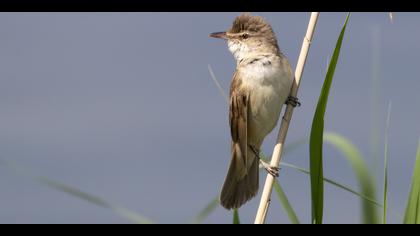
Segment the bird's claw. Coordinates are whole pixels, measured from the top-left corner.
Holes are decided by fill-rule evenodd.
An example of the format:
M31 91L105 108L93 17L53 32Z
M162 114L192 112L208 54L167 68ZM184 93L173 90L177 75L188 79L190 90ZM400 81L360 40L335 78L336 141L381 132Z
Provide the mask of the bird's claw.
M288 104L294 107L300 107L301 105L301 103L300 103L298 98L297 97L289 96L286 101L286 104Z
M266 171L274 177L279 177L279 173L280 169L281 168L270 166L265 170L268 170Z
M265 162L260 159L260 162L262 166L263 166L266 171L274 177L279 177L280 168L275 166L271 166L271 165Z
M262 160L259 155L259 152L255 146L251 145L249 145L251 149L259 160L260 163L263 168L270 174L274 177L279 177L280 168L275 166L272 166L268 163Z

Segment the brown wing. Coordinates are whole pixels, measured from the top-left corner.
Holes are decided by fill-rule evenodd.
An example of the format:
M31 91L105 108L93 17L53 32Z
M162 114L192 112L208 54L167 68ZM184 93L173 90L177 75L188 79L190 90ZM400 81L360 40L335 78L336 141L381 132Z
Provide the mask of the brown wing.
M239 147L241 155L240 156L245 168L244 167L245 171L247 166L247 147L248 143L247 138L247 122L248 114L249 94L244 90L240 88L242 83L238 75L239 74L235 72L232 82L230 92L230 99L229 120L231 132L232 144L232 148Z
M241 88L241 84L242 82L238 73L235 73L231 86L230 95L230 100L229 121L231 130L232 144L232 156L228 172L223 185L220 197L220 201L221 205L228 209L238 208L257 194L258 190L259 176L258 177L259 167L259 163L258 159L253 157L250 148L248 148L247 131L248 114L250 94L246 89Z

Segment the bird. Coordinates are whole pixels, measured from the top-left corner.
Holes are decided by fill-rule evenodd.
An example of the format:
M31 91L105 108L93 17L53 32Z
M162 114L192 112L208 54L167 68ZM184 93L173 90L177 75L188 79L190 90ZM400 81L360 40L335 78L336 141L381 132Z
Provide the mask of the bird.
M243 13L235 18L230 29L226 31L211 33L209 37L224 39L229 49L236 61L236 68L231 81L229 97L229 122L231 138L231 158L227 174L223 184L219 199L222 206L229 210L239 208L257 195L259 186L259 170L260 164L270 174L278 178L279 168L262 161L259 155L261 146L265 138L277 125L282 108L285 103L298 107L300 103L296 97L289 96L294 78L291 66L287 58L280 50L276 36L270 24L262 17L247 13Z

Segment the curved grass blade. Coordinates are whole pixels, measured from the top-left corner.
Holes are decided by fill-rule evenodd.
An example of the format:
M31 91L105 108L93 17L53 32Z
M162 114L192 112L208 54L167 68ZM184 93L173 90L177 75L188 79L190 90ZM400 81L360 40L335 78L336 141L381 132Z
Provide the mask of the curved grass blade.
M350 13L349 15L348 13L346 19L339 36L332 56L324 82L313 119L310 137L310 159L311 189L312 211L312 223L318 224L322 224L323 216L324 194L323 167L323 145L324 123L324 118L327 105L330 88L340 53L342 43Z
M404 224L420 224L420 139L419 142L417 151L416 160L416 161L412 179L411 188L409 198L407 203L405 215L404 220Z
M348 140L344 137L340 135L333 133L326 133L324 137L326 141L333 145L335 147L341 152L342 152L351 166L356 175L356 177L360 186L362 195L363 195L376 202L376 194L374 178L370 173L364 160L361 154L357 148ZM362 199L363 223L371 224L375 224L379 223L376 205L369 201Z
M392 104L393 103L389 102L387 115L386 126L385 134L384 155L384 173L383 202L383 218L382 223L385 224L387 223L387 217L388 187L388 161L389 153L388 155L389 150L388 146L389 130L390 124L391 108Z
M216 209L219 205L219 199L220 198L216 197L208 203L203 210L201 210L197 216L191 221L191 223L196 224L200 224Z
M355 195L360 198L370 202L373 204L374 204L379 207L382 207L381 203L380 203L375 200L370 198L371 197L366 196L359 192L343 184L341 184L324 176L324 182L328 183L338 188L340 188L350 193ZM292 164L291 164L283 162L281 164L282 168L283 166L288 167L294 169L298 171L309 175L310 173L310 171Z
M368 197L357 191L352 189L352 188L339 183L331 179L324 177L324 182L328 183L351 193L355 195L380 207L382 207L381 203L380 203L375 200ZM304 144L308 141L307 139L303 138L290 144L286 146L284 150L284 154L288 153L296 149L300 146ZM281 167L288 167L296 170L303 173L310 175L310 171L292 164L284 162L281 162ZM266 155L260 152L260 156L262 160L268 161L268 159ZM289 215L291 213L287 212L285 212Z
M213 81L216 85L220 93L228 104L229 101L228 96L227 96L218 80L213 71L211 65L208 65L208 69L211 77Z
M240 224L240 219L238 209L234 209L233 212L233 224Z
M374 199L371 198L343 184L341 184L331 179L327 178L324 175L324 182L325 182L350 193L355 195L356 196L361 198L361 199L371 203L382 209L383 205ZM297 166L289 163L282 162L281 165L282 166L294 169L300 172L304 173L308 175L310 174L310 171L306 169ZM393 212L389 207L387 211L391 214L394 215L395 218L402 221L403 217L398 213L397 212Z
M274 183L274 188L276 192L280 202L284 210L287 214L292 224L300 224L300 222L297 216L288 199L278 180L277 179Z
M127 209L115 205L110 203L102 198L80 190L47 177L34 174L25 169L25 170L19 167L13 163L0 160L0 164L1 164L11 169L21 176L29 177L31 179L37 182L77 198L83 200L100 207L106 208L111 210L118 215L127 220L137 224L152 224L153 222L145 217Z

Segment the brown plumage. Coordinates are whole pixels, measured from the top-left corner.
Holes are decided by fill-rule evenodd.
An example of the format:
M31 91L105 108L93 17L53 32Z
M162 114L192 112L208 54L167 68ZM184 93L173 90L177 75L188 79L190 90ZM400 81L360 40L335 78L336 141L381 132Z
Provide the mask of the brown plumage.
M237 90L241 85L241 81L236 72L231 85L230 94L229 121L232 141L231 148L231 163L221 191L220 200L221 204L227 209L239 208L242 205L257 194L259 186L259 161L248 145L248 119L249 113L248 109L249 105L249 91L245 90Z
M276 37L274 33L270 24L263 18L259 16L254 16L247 13L244 13L235 18L231 28L229 29L227 33L236 34L244 32L249 32L259 36L268 41L269 44L274 45L278 49L278 45Z
M220 197L220 204L227 209L233 209L238 208L251 199L257 194L259 185L259 158L257 154L264 139L276 125L282 106L289 94L292 82L292 74L290 66L287 60L280 52L275 35L271 27L262 17L242 14L235 19L231 28L226 32L219 32L211 34L212 37L226 39L229 47L237 62L237 67L232 80L230 92L229 117L231 136L231 159L227 175L223 185ZM268 163L263 166L273 175L278 174Z

